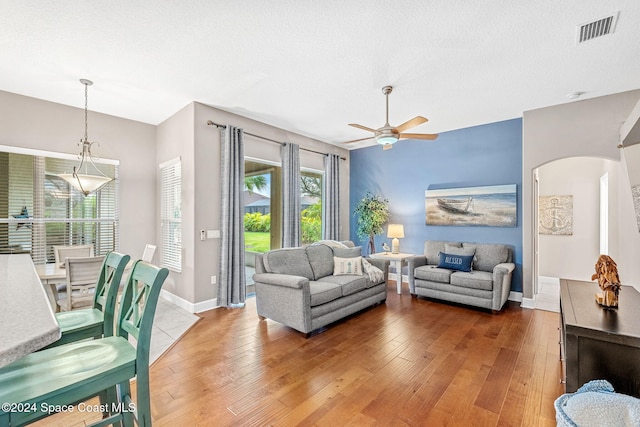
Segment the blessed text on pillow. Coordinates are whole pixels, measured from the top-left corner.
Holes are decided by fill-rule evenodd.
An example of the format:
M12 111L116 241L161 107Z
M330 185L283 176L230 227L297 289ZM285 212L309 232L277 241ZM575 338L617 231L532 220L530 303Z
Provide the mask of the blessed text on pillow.
M439 259L438 268L441 268L466 272L471 272L471 265L473 261L473 255L459 255L449 254L441 252L439 255Z

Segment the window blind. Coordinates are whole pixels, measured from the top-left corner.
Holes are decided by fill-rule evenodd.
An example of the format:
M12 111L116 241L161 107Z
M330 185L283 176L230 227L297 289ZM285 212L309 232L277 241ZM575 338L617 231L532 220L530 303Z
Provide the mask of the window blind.
M63 158L7 152L0 152L0 253L29 253L36 264L54 262L53 245L93 244L95 255L102 255L109 251L117 249L119 240L118 228L117 180L113 181L97 192L85 197L59 177L60 173L71 172L79 161ZM107 175L117 177L117 164L99 164L100 170Z
M181 194L181 160L178 158L160 165L161 173L161 235L160 266L177 272L181 272L182 261Z

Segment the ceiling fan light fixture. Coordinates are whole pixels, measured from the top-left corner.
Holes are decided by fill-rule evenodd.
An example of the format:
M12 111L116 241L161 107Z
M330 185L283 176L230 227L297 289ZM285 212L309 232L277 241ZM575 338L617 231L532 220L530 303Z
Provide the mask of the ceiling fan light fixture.
M379 135L377 136L376 137L376 142L381 145L388 145L396 143L398 141L398 137L395 135Z

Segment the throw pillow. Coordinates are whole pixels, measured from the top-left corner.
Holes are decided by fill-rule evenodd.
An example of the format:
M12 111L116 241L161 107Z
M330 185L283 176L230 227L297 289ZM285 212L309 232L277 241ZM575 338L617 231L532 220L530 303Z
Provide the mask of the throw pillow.
M470 268L473 270L474 264L477 259L475 255L476 249L476 245L470 245L462 247L452 246L454 245L445 244L445 253L453 255L471 256L473 257L473 261Z
M333 248L333 253L335 257L343 258L347 258L360 257L362 254L362 250L361 246L356 246L358 247L348 248Z
M439 255L440 259L437 267L452 270L467 272L471 272L471 265L473 261L473 255L458 255L443 253L441 252Z
M334 270L333 275L337 276L340 275L363 275L362 266L362 258L360 255L359 257L347 258L334 257Z

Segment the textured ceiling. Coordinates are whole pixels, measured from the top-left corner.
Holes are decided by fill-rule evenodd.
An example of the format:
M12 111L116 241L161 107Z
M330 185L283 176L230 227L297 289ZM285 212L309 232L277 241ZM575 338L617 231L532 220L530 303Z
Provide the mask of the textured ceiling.
M88 78L96 83L89 89L89 109L156 125L194 100L330 143L369 136L364 131L346 126L351 122L374 128L384 125L384 84L395 86L390 98L390 123L395 126L419 114L431 120L411 131L434 133L523 116L523 111L569 102L568 92L584 91L583 99L640 88L640 1L582 0L481 1L443 0L322 0L234 1L188 0L129 0L101 1L79 0L0 0L0 89L82 108L85 94L78 78ZM619 12L615 33L577 46L576 26ZM371 144L349 145L349 149Z

